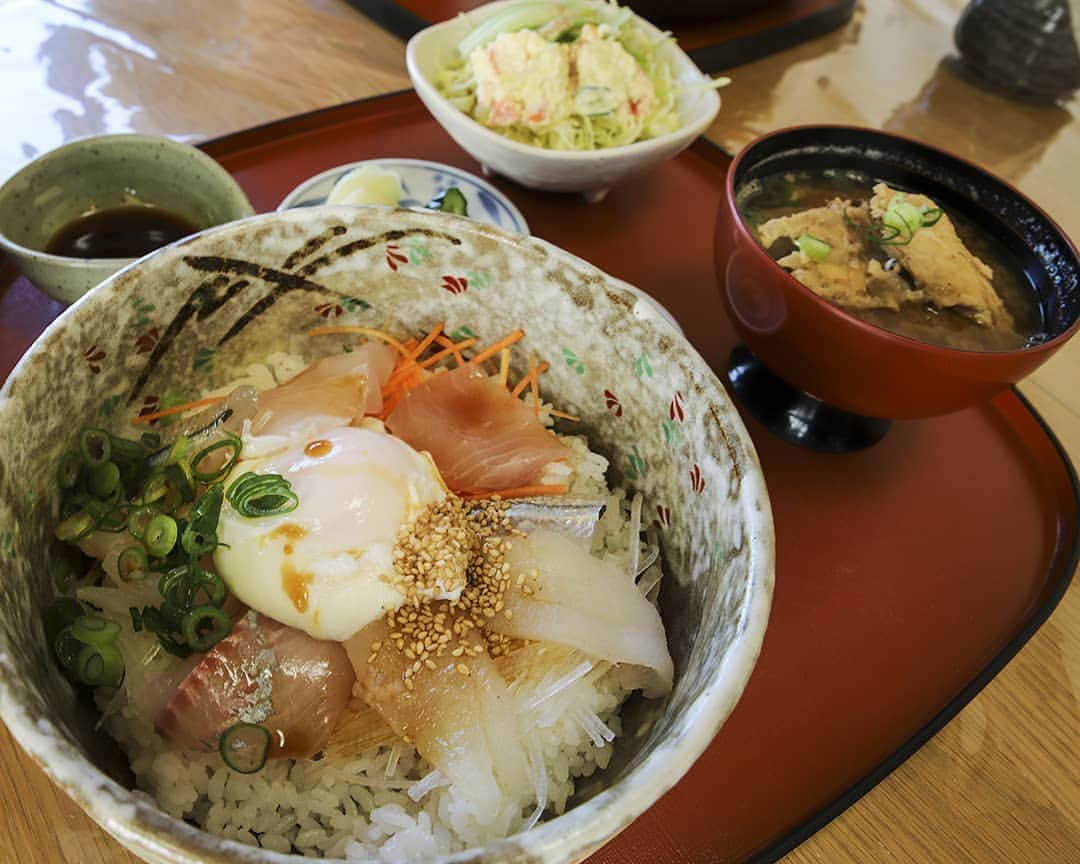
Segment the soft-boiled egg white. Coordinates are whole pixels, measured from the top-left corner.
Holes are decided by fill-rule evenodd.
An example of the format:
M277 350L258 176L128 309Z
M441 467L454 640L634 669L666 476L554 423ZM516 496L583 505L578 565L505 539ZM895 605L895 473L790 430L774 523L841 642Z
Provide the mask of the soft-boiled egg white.
M389 610L402 606L406 597L394 586L393 552L399 528L410 523L430 505L445 499L448 492L430 457L380 429L343 427L320 435L316 440L301 440L271 455L240 461L228 482L246 472L279 474L289 481L300 502L294 511L282 515L252 518L240 515L226 503L219 522L219 545L214 555L215 567L230 589L243 603L281 622L303 630L317 638L344 641Z

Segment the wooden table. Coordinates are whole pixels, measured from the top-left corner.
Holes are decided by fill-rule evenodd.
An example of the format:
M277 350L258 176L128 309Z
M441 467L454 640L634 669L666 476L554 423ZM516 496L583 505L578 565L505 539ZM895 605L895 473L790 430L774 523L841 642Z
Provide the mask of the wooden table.
M6 176L34 155L75 137L109 131L142 131L193 142L303 111L407 87L403 45L339 0L241 0L176 4L94 0L77 3L0 0L0 176ZM997 678L928 744L859 802L783 860L792 864L860 862L1080 862L1080 587L1073 585L1050 620ZM734 70L724 107L709 136L732 152L763 131L803 122L848 122L881 127L947 147L1012 181L1049 211L1073 237L1080 237L1080 124L1077 100L1064 107L1017 104L971 84L953 68L951 31L963 3L958 0L872 0L841 31ZM0 861L28 864L135 862L57 791L0 726L0 805L7 816L7 830L0 833ZM1021 388L1063 442L1075 463L1080 460L1080 341L1073 341Z

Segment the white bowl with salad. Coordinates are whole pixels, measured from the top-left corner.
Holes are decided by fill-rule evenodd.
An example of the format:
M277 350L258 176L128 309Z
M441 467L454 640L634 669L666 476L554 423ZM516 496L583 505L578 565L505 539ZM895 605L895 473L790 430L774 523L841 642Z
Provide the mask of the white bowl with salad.
M533 189L582 193L597 200L611 187L678 154L709 126L721 106L717 90L727 79L712 79L701 72L670 36L624 7L601 0L499 0L417 33L407 45L407 66L417 94L451 137L483 166Z

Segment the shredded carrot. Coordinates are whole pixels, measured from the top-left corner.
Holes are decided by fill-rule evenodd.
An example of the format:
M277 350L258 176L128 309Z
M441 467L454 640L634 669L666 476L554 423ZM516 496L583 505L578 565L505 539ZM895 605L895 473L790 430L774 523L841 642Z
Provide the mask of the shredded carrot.
M539 377L541 370L536 365L534 356L530 351L529 361L531 377L530 384L531 393L533 398L533 409L534 413L538 418L541 407L539 387Z
M400 342L382 330L372 328L350 325L338 325L316 328L307 332L307 336L346 334L353 334L367 336L384 342L390 345L401 354L407 358L411 352Z
M395 367L388 379L382 386L383 391L396 389L399 385L419 369L419 365L413 359L402 359Z
M507 385L510 361L510 352L509 348L503 348L501 352L499 373L500 385L505 388Z
M496 355L505 348L507 348L521 340L525 335L523 330L517 329L512 332L470 359L470 364L479 364Z
M533 379L542 374L550 367L547 362L543 362L538 366L530 366L530 370L518 381L511 393L512 396L516 398L529 386Z
M579 422L581 418L576 415L550 408L544 408L544 412L554 417L569 420L567 421Z
M443 322L438 322L411 353L410 359L415 360L420 357L423 353L441 334L444 326Z
M443 359L474 345L477 341L474 337L455 344L427 358L418 364L420 367L426 369Z
M441 336L436 341L441 345L451 350L459 366L465 363L464 359L459 348L452 340L445 336Z
M194 409L206 407L225 401L226 396L215 396L171 407L155 412L138 415L130 420L133 425L149 423L161 418L186 412Z
M503 499L538 496L563 495L567 493L568 489L566 485L538 485L515 487L506 489L486 491L462 491L457 494L464 500L473 500L481 498L489 498L497 496Z

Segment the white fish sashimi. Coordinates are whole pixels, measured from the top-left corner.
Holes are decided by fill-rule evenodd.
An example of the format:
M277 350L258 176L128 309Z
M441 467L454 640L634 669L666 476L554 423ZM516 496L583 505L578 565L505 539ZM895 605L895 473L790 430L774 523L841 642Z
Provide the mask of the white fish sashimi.
M449 650L433 658L434 669L423 665L405 681L405 670L414 662L390 644L386 624L381 620L368 626L345 644L357 676L357 681L365 701L378 711L397 735L413 743L419 753L436 767L469 801L479 822L484 823L496 817L506 799L519 800L529 796L533 789L524 745L514 711L515 701L486 650L478 654L454 657Z
M596 558L568 537L541 528L524 538L515 539L506 557L513 573L530 575L522 586L513 585L503 599L510 616L498 615L488 623L489 629L523 639L540 640L573 647L592 657L637 667L643 672L640 685L649 699L665 695L672 689L673 666L659 612L641 593L630 575L611 562ZM531 595L522 590L530 587Z

